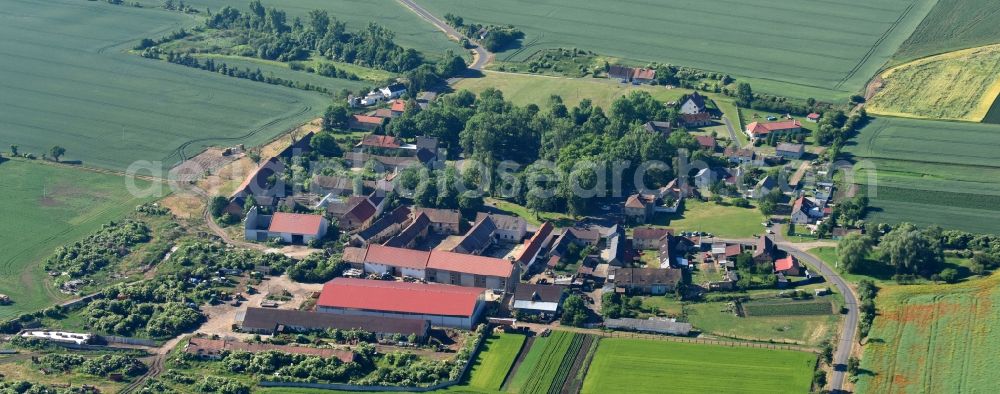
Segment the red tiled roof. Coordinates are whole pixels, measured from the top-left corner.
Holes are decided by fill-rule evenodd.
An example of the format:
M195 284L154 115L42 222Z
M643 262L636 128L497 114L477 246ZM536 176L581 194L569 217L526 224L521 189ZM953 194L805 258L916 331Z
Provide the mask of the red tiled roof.
M387 265L391 266L415 269L426 269L428 259L431 253L424 251L391 247L374 244L369 245L367 254L365 258L365 262Z
M370 134L365 136L359 145L386 148L399 148L400 144L396 138L392 136ZM377 123L381 125L382 119L376 117L373 119L378 119Z
M684 123L700 123L705 122L711 119L711 114L704 112L700 112L695 114L680 114L681 118Z
M817 120L821 118L821 115L818 113L811 113L807 115L807 118L813 120Z
M711 148L716 148L716 141L714 137L706 135L707 136L697 136L695 137L698 142L702 147Z
M358 220L363 222L369 219L374 216L377 210L375 206L366 198L355 205L344 215L346 216L351 215Z
M466 287L448 285L382 281L346 278L336 278L325 284L316 306L348 309L448 316L471 316L475 311L477 302L486 290L482 288Z
M673 230L664 228L644 227L638 227L633 230L633 239L649 239L658 240L669 234L673 234Z
M742 251L741 245L737 244L733 244L731 245L727 245L725 249L725 255L726 257L730 257L739 255Z
M645 208L645 202L641 199L639 194L634 194L629 197L626 202L624 206L628 208L636 208L638 209Z
M391 111L396 112L404 112L406 108L406 102L402 100L396 99L398 100L393 100L391 103Z
M642 68L634 69L633 75L633 79L646 79L648 80L655 79L656 71L653 69Z
M369 116L372 116L380 118L391 118L393 115L393 111L389 109L382 108L374 110L370 114L369 112Z
M801 127L801 123L797 120L787 120L783 121L766 123L754 122L746 126L746 131L752 135L765 135L771 132L781 131L793 129Z
M796 260L794 256L788 255L787 257L775 261L775 271L783 271L791 269L798 265Z
M300 214L281 212L276 212L273 216L268 231L278 233L288 233L306 235L317 235L321 231L321 227L323 217L320 215Z
M544 222L534 234L526 243L517 260L523 264L529 263L532 258L534 258L545 241L549 236L554 228L552 224L548 222Z
M509 261L503 259L490 257L465 254L438 250L430 251L430 256L427 262L427 268L486 276L491 276L507 278L510 277L513 271L513 264Z
M353 115L353 120L359 124L363 124L382 125L384 121L384 118L377 117L373 116L361 115Z

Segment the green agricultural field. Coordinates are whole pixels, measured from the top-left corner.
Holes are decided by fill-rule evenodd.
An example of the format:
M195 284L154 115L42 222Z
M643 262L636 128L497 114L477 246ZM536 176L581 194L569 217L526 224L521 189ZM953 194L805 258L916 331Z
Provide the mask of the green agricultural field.
M583 386L582 394L626 391L630 393L714 393L738 391L742 393L804 393L809 391L817 358L814 354L803 352L731 347L659 341L614 338L601 340Z
M9 295L13 300L12 305L0 306L0 319L6 319L21 313L42 309L68 297L60 293L46 282L47 276L41 265L58 247L82 239L110 221L119 219L147 200L133 197L127 192L125 178L75 169L17 160L0 163L0 182L5 193L4 204L0 205L0 233L5 234L0 239L0 293ZM144 186L145 182L137 181L137 185Z
M795 316L828 315L833 312L832 305L829 300L796 301L775 299L776 300L757 301L753 301L742 304L742 307L747 316L755 317L764 316Z
M370 22L375 22L387 28L395 33L394 41L402 46L412 48L425 53L428 57L437 57L450 50L460 53L465 53L459 44L449 40L445 34L394 0L368 0L364 1L344 0L262 0L261 3L266 7L273 7L286 11L289 20L297 17L306 18L311 10L326 10L330 15L347 24L347 29L352 30L364 29ZM214 13L227 5L244 11L251 0L188 0L183 2L204 12L207 8ZM164 3L160 0L139 0L143 5L159 7Z
M516 334L503 334L488 338L485 345L472 369L468 385L474 387L493 390L500 389L526 338L522 335Z
M691 91L680 89L667 89L663 87L623 84L605 79L577 78L524 74L506 73L486 71L485 77L465 79L455 85L455 89L466 89L478 94L488 88L496 88L504 93L504 98L518 105L536 104L541 105L548 103L550 95L558 95L562 97L565 104L570 107L577 105L582 99L591 99L594 105L607 109L615 99L626 95L632 91L647 91L655 98L662 101L672 101Z
M931 55L967 48L1000 43L1000 24L995 22L1000 19L1000 2L993 0L948 0L938 2L901 46L892 60L899 63Z
M865 107L870 113L906 117L980 122L986 116L1000 92L1000 44L957 51L921 59L892 68L881 74L883 86Z
M696 329L709 334L748 340L769 341L796 343L815 346L824 340L832 337L839 317L835 315L819 316L761 316L739 317L732 312L726 302L699 302L684 305L684 311L688 320Z
M140 38L157 36L196 23L191 17L164 11L110 5L104 2L24 0L0 3L0 52L4 59L0 69L0 143L21 145L22 151L40 154L56 144L66 147L66 160L81 160L84 165L122 169L139 160L162 161L165 166L176 164L183 153L191 157L208 144L262 143L278 133L316 116L330 101L318 94L234 78L139 57L125 52Z
M669 227L677 231L698 231L707 232L719 237L728 238L748 238L754 235L763 233L764 229L760 224L765 221L760 211L754 208L743 208L732 206L724 206L713 203L703 202L690 198L683 202L683 206L679 213L674 214L658 215L654 224Z
M290 69L288 63L243 57L208 54L200 54L194 56L199 59L212 59L216 62L222 62L231 67L253 70L260 69L265 76L270 75L287 80L292 80L326 88L331 92L336 93L343 89L347 89L354 92L373 86L374 82L370 81L354 81L346 79L332 78L302 71L297 71ZM343 63L335 63L336 67L340 68Z
M516 374L511 378L506 391L513 393L540 394L547 393L552 385L563 384L562 380L556 381L556 377L560 374L560 368L564 363L564 359L569 359L570 363L575 355L568 355L569 351L576 341L583 341L579 334L563 331L554 331L547 337L539 338L535 340L528 353L518 367ZM579 342L575 348L579 351Z
M583 2L568 0L525 1L521 0L422 0L437 16L450 12L463 17L467 22L516 25L527 34L522 47L496 55L498 60L523 60L540 50L548 48L580 48L635 63L666 62L745 77L759 90L779 94L831 100L845 98L862 87L896 51L935 4L937 0L885 0L877 2L850 0L835 2L808 2L788 0L712 1L692 2L680 0L628 1L602 0Z
M994 392L996 383L995 361L1000 349L1000 338L995 331L1000 323L1000 275L995 274L990 277L954 285L887 286L880 291L875 303L879 310L867 343L861 366L862 371L856 392L866 393Z
M887 118L875 120L861 131L859 136L847 144L845 151L859 164L853 182L861 186L861 192L869 195L872 208L868 221L894 223L907 221L923 225L935 225L975 232L995 233L1000 227L1000 169L997 165L1000 153L995 147L1000 145L1000 125ZM869 174L875 174L876 190L869 187Z

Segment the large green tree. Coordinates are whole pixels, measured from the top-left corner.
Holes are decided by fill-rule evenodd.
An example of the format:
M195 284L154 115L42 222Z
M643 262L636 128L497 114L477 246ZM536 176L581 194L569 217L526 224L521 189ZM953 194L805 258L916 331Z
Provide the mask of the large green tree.
M870 237L866 235L858 233L851 233L842 238L837 247L837 251L842 268L848 272L858 272L872 250L873 243Z

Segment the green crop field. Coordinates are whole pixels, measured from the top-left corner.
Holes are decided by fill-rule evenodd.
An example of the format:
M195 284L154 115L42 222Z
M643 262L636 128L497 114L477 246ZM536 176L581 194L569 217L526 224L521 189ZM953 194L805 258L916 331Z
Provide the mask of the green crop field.
M181 159L180 150L191 157L208 144L260 143L320 113L329 101L318 94L229 77L124 53L139 38L154 37L196 22L191 17L164 11L110 5L106 3L68 0L18 0L0 2L0 53L4 59L0 66L0 144L19 144L23 151L40 154L56 144L67 148L66 160L81 160L84 165L123 169L138 160L161 161L168 167Z
M952 285L887 286L880 291L875 303L879 310L867 343L861 366L862 373L856 389L860 393L893 393L994 392L996 383L995 361L1000 349L1000 337L995 330L1000 324L1000 275L995 274L990 277Z
M804 393L809 391L817 356L812 353L671 342L613 338L601 340L583 386L581 393L602 393L626 391L630 393L716 393L737 391L743 393Z
M499 390L519 352L521 347L526 339L524 335L514 334L503 334L488 338L485 345L472 369L469 381L469 386L493 390Z
M496 88L504 93L504 98L518 105L530 104L543 105L547 104L551 95L558 95L562 97L565 105L571 107L576 105L583 99L591 99L593 105L608 109L614 100L627 94L632 91L647 91L655 98L662 101L675 101L682 95L691 91L643 85L639 86L624 84L604 79L582 78L571 78L485 71L485 77L465 79L456 84L455 89L467 89L477 94L488 88Z
M450 11L473 23L514 24L527 34L521 47L498 54L497 60L522 60L545 48L578 48L640 64L655 61L693 67L745 77L760 90L778 94L825 99L841 99L858 91L890 58L937 2L933 0L906 0L815 2L787 0L711 1L692 2L683 0L596 0L584 2L569 0L526 1L522 0L422 0L428 9L440 16Z
M555 381L560 372L560 367L565 363L564 358L571 362L576 353L569 355L569 351L574 344L579 351L579 342L583 339L577 334L564 331L553 331L550 336L536 339L508 385L507 391L513 393L543 394L549 392L550 387L555 384L562 384L562 381Z
M810 315L828 315L832 313L832 304L826 300L802 301L774 300L766 301L753 301L742 304L744 312L749 316L787 316Z
M922 57L961 49L1000 43L1000 26L997 22L1000 18L1000 2L993 0L948 0L938 2L900 47L893 60L897 62L903 62Z
M938 225L975 232L995 233L1000 227L1000 168L997 164L1000 157L1000 125L887 118L873 120L845 149L860 165L853 182L861 185L861 190L870 196L872 209L868 221L892 223L907 221L923 225ZM869 173L874 173L878 189L869 190Z
M253 70L260 69L265 76L270 75L283 79L296 81L326 88L331 92L336 93L343 89L347 89L354 92L373 86L373 82L361 80L355 81L344 79L327 77L303 71L297 71L290 69L287 63L235 56L229 56L209 54L200 54L194 56L200 59L210 58L217 62L225 63L230 67ZM340 68L341 64L337 62L336 66Z
M971 121L976 122L982 121L1000 93L1000 44L946 53L918 60L895 67L881 74L884 86L867 103L866 108L870 113L906 117Z
M0 307L0 320L22 313L42 309L68 296L62 294L45 282L46 275L41 264L60 246L82 239L109 221L118 219L146 200L133 198L127 190L124 178L81 170L16 160L0 163L0 182L4 191L4 204L0 205L0 233L4 234L0 239L0 293L9 295L14 303ZM137 180L137 186L146 184Z
M375 22L396 33L394 40L401 46L413 48L432 58L442 55L449 49L459 53L464 53L459 44L449 40L445 34L394 0L368 0L364 1L348 0L262 0L261 3L266 7L273 7L286 11L289 21L295 17L306 18L311 10L327 10L330 16L346 23L348 30L357 30L365 28L370 22ZM213 13L227 6L242 10L246 9L251 0L188 0L184 3L202 11L210 9ZM160 6L164 2L160 0L138 0L142 3L151 6Z

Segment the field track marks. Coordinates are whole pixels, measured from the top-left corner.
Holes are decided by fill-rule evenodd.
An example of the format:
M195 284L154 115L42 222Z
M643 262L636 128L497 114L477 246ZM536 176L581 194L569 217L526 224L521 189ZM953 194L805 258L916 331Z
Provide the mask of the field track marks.
M527 336L522 344L515 360L500 386L501 391L506 391L510 381L515 375L519 366L529 351L535 338L534 336Z
M921 392L934 392L931 389L934 375L933 371L936 363L938 350L939 346L934 346L937 344L939 327L941 320L942 314L941 302L942 296L936 295L932 301L934 306L933 313L930 317L931 323L927 330L926 350L923 366L923 374Z
M266 129L286 120L300 116L305 114L312 110L312 106L306 106L292 114L276 118L262 125L252 129L247 133L241 136L231 137L212 137L190 140L182 144L172 152L162 159L163 162L169 162L172 157L179 156L179 163L186 161L188 157L185 150L193 144L212 141L218 142L229 141L240 141L249 138Z
M834 87L834 89L840 89L844 83L855 75L858 71L870 58L875 52L881 44L895 29L909 13L915 5L910 4L903 12L896 21L892 23L889 27L869 49L861 59Z
M963 388L967 386L967 382L969 377L971 367L970 365L970 357L972 350L972 339L970 339L963 341L963 349L962 354L966 355L961 360L961 375L957 381L958 385L953 389L957 392L963 392ZM974 292L971 298L971 313L966 314L966 322L965 327L971 327L978 321L980 316L978 312L979 304L979 294Z

